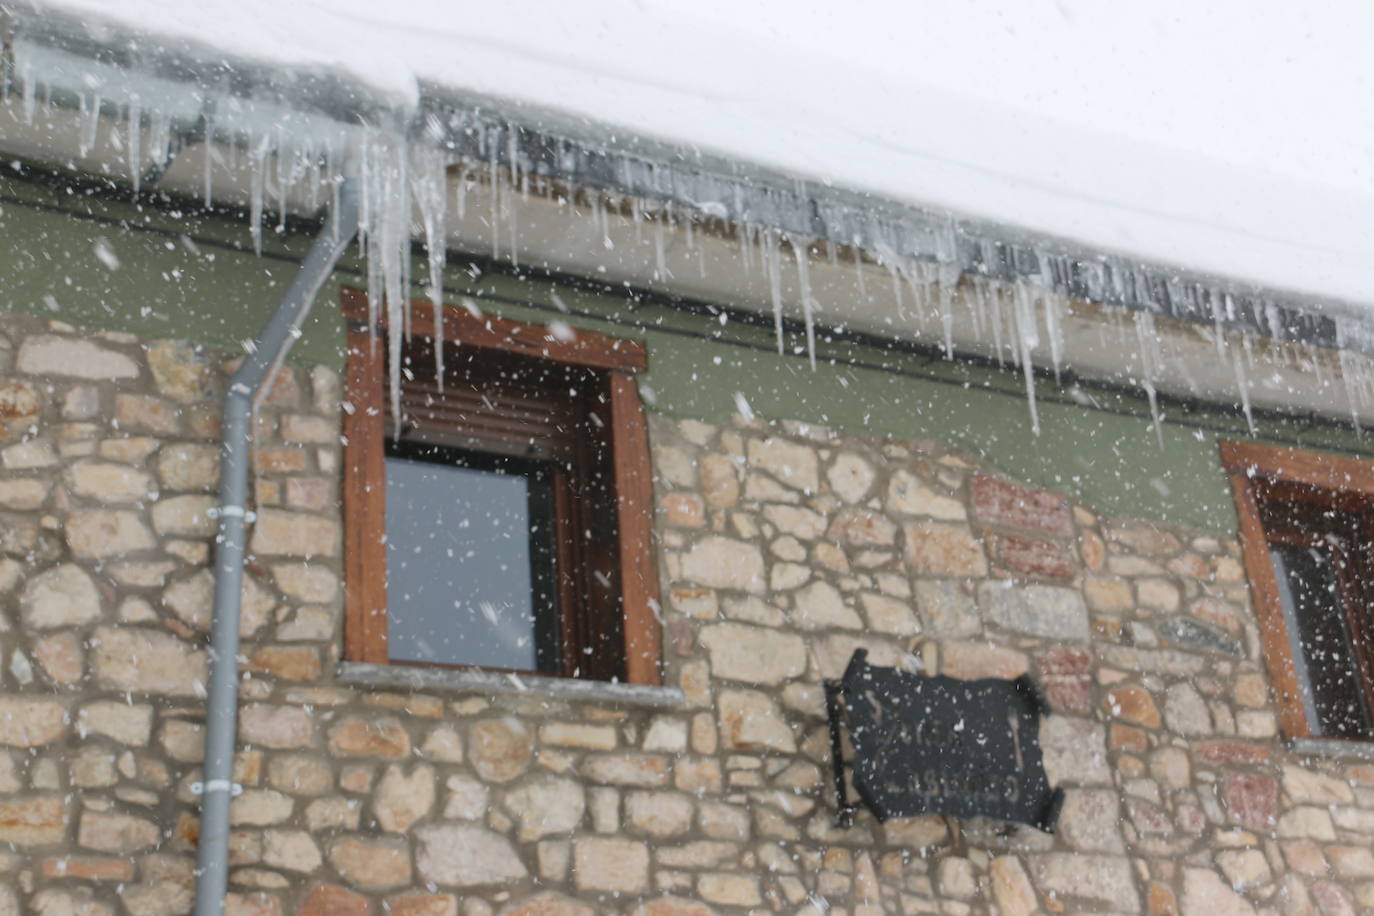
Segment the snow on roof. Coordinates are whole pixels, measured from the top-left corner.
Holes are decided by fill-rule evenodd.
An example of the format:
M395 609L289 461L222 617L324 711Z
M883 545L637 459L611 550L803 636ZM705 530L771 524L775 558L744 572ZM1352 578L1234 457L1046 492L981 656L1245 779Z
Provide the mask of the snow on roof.
M942 208L1138 257L1319 297L1374 304L1374 191L1370 181L1374 123L1365 113L1372 83L1361 42L1374 24L1374 8L1348 0L1323 3L1166 0L1138 7L1071 0L812 4L645 0L535 1L455 5L432 0L378 4L370 0L199 0L39 0L40 8L133 28L170 45L186 42L271 66L347 74L399 108L414 106L427 87L501 98L606 132L661 140L901 202Z

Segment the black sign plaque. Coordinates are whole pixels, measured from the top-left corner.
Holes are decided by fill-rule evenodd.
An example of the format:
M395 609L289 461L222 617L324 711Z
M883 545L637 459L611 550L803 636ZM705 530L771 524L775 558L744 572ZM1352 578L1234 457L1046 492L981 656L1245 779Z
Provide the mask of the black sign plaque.
M849 802L844 769L851 769L854 791L880 822L890 818L934 814L990 818L1029 825L1053 833L1063 800L1063 790L1049 787L1038 737L1039 717L1051 712L1032 681L1026 674L1014 680L998 679L959 680L946 676L929 676L869 665L863 649L856 650L841 680L825 682L839 807L837 825L849 826L855 806ZM843 734L848 731L853 760L843 761Z

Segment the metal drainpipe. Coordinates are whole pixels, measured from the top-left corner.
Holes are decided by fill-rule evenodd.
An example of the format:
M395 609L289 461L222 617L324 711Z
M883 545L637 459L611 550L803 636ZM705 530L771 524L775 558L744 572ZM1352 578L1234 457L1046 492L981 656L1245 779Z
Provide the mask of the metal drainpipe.
M245 507L250 460L251 421L255 399L299 334L299 329L319 289L357 230L358 194L355 178L344 180L334 208L272 316L232 378L224 402L213 624L210 647L211 671L208 693L195 916L222 916L227 883L230 801L240 788L231 782L236 736L240 610L246 523L252 520Z

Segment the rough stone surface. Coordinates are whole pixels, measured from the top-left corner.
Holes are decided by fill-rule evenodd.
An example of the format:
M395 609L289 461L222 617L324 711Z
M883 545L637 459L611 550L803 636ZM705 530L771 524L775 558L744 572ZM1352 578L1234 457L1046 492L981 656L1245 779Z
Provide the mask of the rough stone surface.
M464 888L485 885L498 885L524 878L527 872L520 858L508 840L493 831L471 825L436 825L419 828L414 832L419 844L416 856L416 869L421 878L441 886Z
M29 580L25 587L20 600L21 615L25 625L35 629L45 629L86 624L96 620L101 616L101 599L92 579L84 570L74 564L68 563L49 569Z

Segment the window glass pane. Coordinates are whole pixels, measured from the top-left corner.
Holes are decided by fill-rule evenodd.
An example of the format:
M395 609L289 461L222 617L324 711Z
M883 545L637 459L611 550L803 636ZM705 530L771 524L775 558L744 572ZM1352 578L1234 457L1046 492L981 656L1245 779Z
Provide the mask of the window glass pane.
M530 479L521 476L390 456L386 458L387 601L389 654L393 660L467 664L527 670L537 669L535 588L532 579L530 528Z
M1322 735L1336 737L1365 737L1371 735L1370 719L1347 625L1331 549L1324 547L1272 544L1270 548L1291 633L1297 640L1295 659L1300 656L1307 670L1304 680L1309 686L1309 715L1319 726Z

